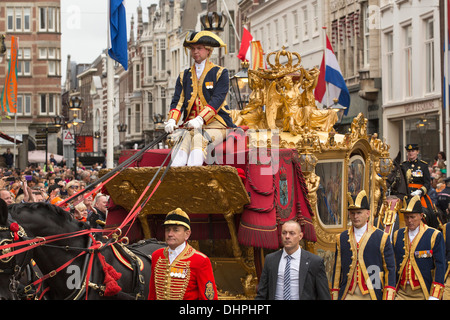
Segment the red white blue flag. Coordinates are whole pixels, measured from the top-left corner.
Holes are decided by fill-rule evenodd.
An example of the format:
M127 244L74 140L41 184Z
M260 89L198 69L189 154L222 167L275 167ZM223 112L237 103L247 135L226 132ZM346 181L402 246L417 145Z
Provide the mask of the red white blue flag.
M315 99L327 107L334 105L334 99L338 99L338 103L346 108L344 114L347 115L350 105L350 95L336 57L327 35L326 38L326 49L322 60L318 82L315 91Z

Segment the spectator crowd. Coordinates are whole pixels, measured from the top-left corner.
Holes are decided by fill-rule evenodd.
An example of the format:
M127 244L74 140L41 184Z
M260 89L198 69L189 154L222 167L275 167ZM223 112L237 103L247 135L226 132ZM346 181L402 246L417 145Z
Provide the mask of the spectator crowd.
M36 165L31 165L23 170L6 167L7 168L0 168L0 198L4 200L8 205L15 203L32 202L47 202L55 205L59 204L62 208L67 210L74 218L88 223L94 228L100 228L104 226L106 220L108 196L98 193L85 198L84 195L77 197L69 203L63 203L65 199L69 198L84 188L98 179L98 172L102 167L98 164L94 164L90 169L79 165L76 176L71 168L67 168L64 164L57 164L56 161L50 161L47 165L43 167Z

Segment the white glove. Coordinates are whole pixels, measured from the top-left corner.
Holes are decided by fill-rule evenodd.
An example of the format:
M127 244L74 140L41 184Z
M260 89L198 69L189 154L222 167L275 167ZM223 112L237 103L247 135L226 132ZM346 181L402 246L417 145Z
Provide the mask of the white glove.
M192 120L191 120L186 123L186 127L189 128L199 129L200 128L203 126L204 122L203 118L201 116L197 116L197 117Z
M423 192L419 189L411 193L411 196L416 196L416 195L420 197L422 193Z
M176 126L176 123L174 119L169 119L168 121L164 123L165 125L165 129L164 127L165 132L170 134L173 133L174 130Z

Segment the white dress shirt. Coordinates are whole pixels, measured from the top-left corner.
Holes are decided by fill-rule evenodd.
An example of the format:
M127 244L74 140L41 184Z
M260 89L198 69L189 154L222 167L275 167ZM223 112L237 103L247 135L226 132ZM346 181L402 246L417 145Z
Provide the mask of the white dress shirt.
M169 248L168 250L169 256L169 263L172 264L172 263L180 253L184 250L186 246L186 242L183 242L182 244L177 247L173 250Z
M292 257L290 265L290 274L291 282L290 280L291 288L291 300L299 300L299 273L301 252L301 247L290 256ZM284 248L283 250L278 270L276 291L275 296L275 300L283 300L284 271L286 264L286 256L288 255Z
M415 228L417 229L411 230L408 229L408 234L410 242L411 243L412 243L416 235L418 234L420 227Z
M195 64L195 68L197 77L197 79L201 79L200 78L204 70L206 64L206 60L207 59L203 60L200 64L194 63Z
M354 227L354 233L356 241L357 242L359 242L362 237L367 230L367 222L363 227L359 228Z

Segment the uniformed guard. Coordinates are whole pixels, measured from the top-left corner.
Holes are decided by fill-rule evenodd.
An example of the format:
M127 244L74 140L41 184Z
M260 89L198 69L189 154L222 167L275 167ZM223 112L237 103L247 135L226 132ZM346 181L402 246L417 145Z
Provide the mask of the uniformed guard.
M349 229L337 236L337 246L335 256L335 262L332 280L332 296L333 300L393 300L395 296L395 264L393 248L388 234L368 223L370 215L370 206L366 193L363 189L356 197L352 197L350 193L347 195L349 215L352 225Z
M401 300L434 300L441 299L444 291L444 279L446 271L445 252L445 248L443 236L440 231L428 226L422 222L423 215L421 201L420 197L417 195L413 197L405 197L401 211L404 215L406 227L398 230L394 233L393 240L397 274L397 292L396 299Z
M150 280L149 293L149 300L218 300L217 290L210 260L207 256L191 247L187 242L191 234L190 220L188 215L182 209L178 208L167 214L164 222L165 232L165 237L168 247L156 250L152 255L152 272Z
M449 210L450 200L450 177L444 179L446 186L442 191L438 193L436 206L440 208L444 214L444 215L448 215L450 214Z
M215 34L209 31L189 32L185 39L183 46L190 51L191 56L195 62L192 67L181 72L175 84L175 89L168 116L168 120L165 124L165 131L172 134L180 121L187 128L194 129L184 139L176 155L172 155L174 160L172 166L201 166L206 158L208 143L218 144L224 140L227 127L236 127L232 121L226 99L229 89L229 74L227 69L214 64L209 59L215 47L226 47L225 43ZM206 134L200 130L206 130Z
M445 275L445 287L444 291L443 300L450 300L450 276L449 278L450 265L450 223L448 223L444 225L443 229L443 233L445 242L446 252L446 263L447 269Z
M407 180L410 196L419 196L421 199L421 203L424 210L425 218L427 224L438 229L439 224L436 215L434 211L432 202L428 194L431 187L431 179L428 164L424 161L418 159L419 152L419 148L418 144L410 144L406 145L407 157L407 161L402 162L401 167Z

